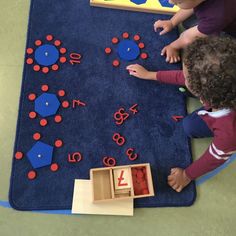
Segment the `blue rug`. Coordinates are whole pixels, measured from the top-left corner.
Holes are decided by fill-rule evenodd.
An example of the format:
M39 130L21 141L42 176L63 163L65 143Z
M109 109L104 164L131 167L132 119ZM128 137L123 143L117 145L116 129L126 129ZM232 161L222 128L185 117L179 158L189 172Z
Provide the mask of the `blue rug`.
M82 178L89 179L89 169L103 166L103 156L110 156L115 157L118 165L142 163L151 163L155 193L155 197L135 200L135 207L189 206L194 202L196 194L194 182L180 193L173 191L167 184L167 177L172 167L187 167L191 162L191 154L189 141L184 134L181 123L172 121L172 115L186 115L185 96L179 92L178 87L135 79L129 76L125 68L129 63L118 58L116 50L118 46L110 41L114 37L118 37L122 41L122 34L128 31L130 40L136 33L142 38L136 43L143 42L146 47L139 50L148 54L146 61L140 57L131 63L139 63L151 70L166 70L181 69L181 64L171 65L165 63L165 58L160 57L160 51L164 46L178 37L177 29L162 37L153 31L152 25L156 19L168 19L169 16L96 8L90 8L88 0L36 0L32 0L31 5L28 30L26 61L24 68L12 170L9 200L12 207L19 210L48 210L71 209L74 179ZM122 106L130 117L121 125L116 125L113 116ZM127 139L123 146L117 145L112 139L113 134L118 132ZM131 147L140 155L136 161L130 161L126 155L126 150ZM137 103L138 113L134 114L128 109ZM120 61L120 67L113 67L112 63L116 58ZM110 47L113 51L108 56L104 51L105 47ZM73 100L80 100L79 104L74 103L73 109ZM83 160L79 161L79 152ZM42 161L42 157L46 157L46 161Z

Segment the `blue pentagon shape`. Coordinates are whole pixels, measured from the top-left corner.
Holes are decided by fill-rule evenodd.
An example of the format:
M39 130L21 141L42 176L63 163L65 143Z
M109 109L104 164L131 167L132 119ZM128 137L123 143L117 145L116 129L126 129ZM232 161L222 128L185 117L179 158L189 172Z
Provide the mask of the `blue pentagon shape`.
M132 2L138 5L143 4L147 2L147 0L129 0Z
M160 4L164 7L172 8L175 6L172 4L170 4L168 0L159 0Z
M34 169L50 165L52 162L53 146L51 146L42 142L38 141L33 146L28 152L27 155L28 159L33 167Z
M60 105L60 103L56 95L54 94L46 93L44 93L38 97L35 101L35 111L43 117L51 116L52 115L56 114L57 111Z

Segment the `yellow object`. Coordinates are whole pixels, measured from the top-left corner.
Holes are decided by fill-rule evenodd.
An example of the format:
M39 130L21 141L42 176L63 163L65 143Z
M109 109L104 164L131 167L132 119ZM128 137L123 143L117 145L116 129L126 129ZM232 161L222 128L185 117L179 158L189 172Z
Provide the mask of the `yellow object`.
M166 7L162 7L158 0L146 0L148 1L144 4L137 5L129 0L90 0L90 5L93 6L109 8L112 8L126 10L130 10L137 11L155 13L170 14L174 14L180 9L176 6L172 7L174 8Z

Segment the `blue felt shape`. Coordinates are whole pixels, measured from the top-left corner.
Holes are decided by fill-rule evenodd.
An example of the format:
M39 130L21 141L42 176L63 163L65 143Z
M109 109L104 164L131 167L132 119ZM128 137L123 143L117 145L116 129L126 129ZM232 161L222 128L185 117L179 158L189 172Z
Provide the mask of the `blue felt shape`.
M45 66L49 66L55 64L59 58L59 53L58 49L54 46L52 45L47 44L40 46L36 49L35 54L35 59L39 65Z
M38 141L33 146L28 152L27 155L28 159L33 167L34 169L50 165L52 163L53 147L54 146L51 146L42 142Z
M25 65L24 70L14 153L20 150L24 153L31 149L35 142L32 138L33 133L40 132L44 143L52 143L59 138L63 140L64 146L53 151L53 159L60 167L57 172L49 171L49 167L37 169L37 178L31 181L27 180L27 174L33 168L27 158L20 161L13 158L10 193L9 198L10 204L17 210L46 210L71 209L74 183L74 179L89 179L89 169L103 166L102 160L104 156L115 156L118 165L127 165L141 163L150 163L151 167L155 192L155 197L139 199L135 199L135 207L189 206L193 203L196 195L194 182L192 183L179 194L168 186L167 179L171 168L176 167L186 168L192 162L189 141L184 132L181 122L173 122L172 115L186 115L185 95L178 91L178 87L159 83L155 81L146 81L133 78L127 73L126 66L132 63L121 60L119 68L112 67L112 61L118 56L115 52L108 57L104 52L105 47L112 45L114 52L117 47L110 42L114 36L122 36L122 32L129 32L131 37L138 33L145 44L145 51L149 56L148 61L137 58L136 62L153 71L164 70L176 70L181 69L181 64L169 64L165 62L165 57L161 57L160 53L164 46L178 38L177 28L162 37L149 28L156 19L167 20L170 16L90 7L88 0L69 0L65 1L47 0L47 5L44 0L32 0L30 13L28 34L26 47L32 47L36 39L43 38L50 33L63 42L63 46L70 52L80 53L83 57L81 64L73 65L66 63L60 65L60 70L47 74L37 73L33 71L31 66ZM26 99L29 93L41 94L41 86L47 82L52 94L63 88L66 92L66 100L80 99L86 103L85 107L62 109L60 106L58 111L63 118L62 123L58 124L53 121L53 117L47 117L48 123L47 127L40 127L39 122L29 121L28 113L34 109L34 104ZM117 126L112 115L122 107L131 115L121 126ZM115 132L121 133L127 140L121 148L111 139ZM81 152L83 159L78 163L68 163L68 153ZM132 162L127 157L125 153L131 146L139 155L138 159ZM134 115L128 109L135 104L138 104L138 113Z
M118 48L118 54L121 59L127 61L131 61L137 59L137 58L140 54L140 50L137 44L132 40L123 40L119 43Z
M158 0L163 7L173 8L175 6L172 4L168 2L170 1L166 0Z
M54 94L46 93L44 93L38 97L35 101L35 111L43 117L51 116L52 115L56 114L57 111L60 105L60 103L56 95Z
M147 0L129 0L132 2L138 5L143 4L147 2Z

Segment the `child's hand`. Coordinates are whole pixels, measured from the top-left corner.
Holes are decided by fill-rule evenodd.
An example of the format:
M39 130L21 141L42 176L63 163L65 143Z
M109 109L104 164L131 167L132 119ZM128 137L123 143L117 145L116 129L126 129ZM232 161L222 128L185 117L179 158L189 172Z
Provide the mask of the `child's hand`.
M179 50L174 48L175 47L173 47L170 45L172 44L168 45L162 49L161 53L162 57L164 55L166 55L166 62L173 63L178 63L176 62L180 61Z
M151 80L155 80L156 78L156 72L152 72L147 70L142 66L137 64L132 64L134 65L130 65L125 68L129 71L129 74L138 78L142 79Z
M184 170L180 168L173 168L171 169L171 173L168 177L168 183L175 191L180 192L181 192L183 188L187 186L191 181L187 176Z
M157 32L157 29L162 28L163 30L158 34L162 35L172 30L174 27L171 21L172 20L159 20L155 22L154 25L154 31Z

